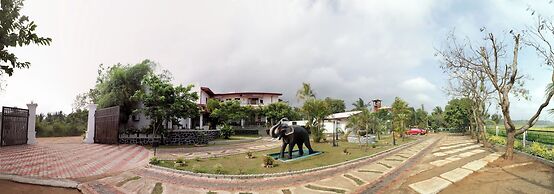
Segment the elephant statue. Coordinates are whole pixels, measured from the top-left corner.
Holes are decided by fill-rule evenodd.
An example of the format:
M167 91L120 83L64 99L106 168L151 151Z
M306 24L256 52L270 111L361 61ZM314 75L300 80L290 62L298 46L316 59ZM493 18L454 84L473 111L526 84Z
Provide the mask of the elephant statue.
M288 154L287 158L290 159L292 158L292 152L295 145L297 145L299 149L299 154L301 157L304 153L303 146L304 145L309 149L309 154L313 154L314 152L310 144L309 134L307 130L303 127L294 125L290 126L282 121L287 121L287 119L283 118L275 125L270 128L269 133L273 138L277 138L282 139L283 142L281 147L280 156L282 158L284 158L284 151L288 144Z

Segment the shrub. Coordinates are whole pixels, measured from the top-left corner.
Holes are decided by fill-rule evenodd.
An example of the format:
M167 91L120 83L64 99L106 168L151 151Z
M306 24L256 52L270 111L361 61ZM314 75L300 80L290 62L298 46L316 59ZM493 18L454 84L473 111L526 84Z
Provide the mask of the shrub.
M514 149L519 150L523 150L524 149L523 145L521 141L517 141L517 139L514 143Z
M184 157L180 156L182 157L177 157L175 163L185 163L185 161Z
M250 159L254 158L253 153L251 151L247 151L249 152L246 152L246 158L249 159Z
M191 172L198 173L205 173L205 172L199 165L195 164L196 165L193 165L191 170L193 171Z
M195 157L194 160L198 162L201 161L200 157Z
M224 169L222 165L223 164L218 164L220 163L216 164L215 164L213 168L214 168L214 172L217 174L224 174Z
M496 136L490 136L488 139L490 143L504 145L506 144L506 141L504 137Z
M273 167L274 161L273 157L268 156L264 156L266 157L263 157L263 166L267 168Z
M154 156L155 157L151 157L149 163L153 165L157 165L160 164L161 161L156 157Z
M233 134L234 136L234 128L229 125L225 125L221 128L220 132L222 137L226 139L229 139Z
M532 143L528 150L531 154L545 158L547 158L544 156L546 156L548 152L547 147L539 143L535 142L533 143Z
M348 148L344 148L343 150L343 154L347 155L351 154L348 150Z

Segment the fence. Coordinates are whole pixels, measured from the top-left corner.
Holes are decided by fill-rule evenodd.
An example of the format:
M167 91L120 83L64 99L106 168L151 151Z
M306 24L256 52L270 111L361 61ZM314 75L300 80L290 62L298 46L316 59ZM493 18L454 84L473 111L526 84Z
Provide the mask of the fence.
M537 131L529 130L527 131L526 140L528 142L537 142L549 145L554 145L554 131ZM487 129L487 133L492 135L496 135L496 130L493 128L489 129ZM504 130L499 130L498 134L499 136L506 137L506 131ZM516 136L516 139L521 140L523 139L523 134Z

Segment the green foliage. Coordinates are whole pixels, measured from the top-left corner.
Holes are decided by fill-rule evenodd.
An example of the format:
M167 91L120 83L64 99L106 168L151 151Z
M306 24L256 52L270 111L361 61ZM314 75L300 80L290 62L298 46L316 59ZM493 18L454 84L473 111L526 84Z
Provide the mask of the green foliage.
M408 103L399 97L396 97L392 105L391 112L392 112L393 126L393 130L397 132L399 134L403 134L403 133L407 126L408 118L410 114L411 113L409 108L408 107Z
M306 116L308 121L306 127L310 129L312 135L315 142L320 142L324 137L324 133L323 135L324 130L323 126L325 117L330 114L330 110L327 103L325 101L316 99L309 99L304 102L302 109Z
M263 164L263 166L266 167L273 167L274 162L274 158L269 156L265 156L262 158Z
M463 98L459 99L453 99L449 101L445 108L444 115L444 117L445 121L449 124L448 128L449 127L465 131L469 125L472 113L471 108L471 100L467 98Z
M158 182L157 182L154 187L152 191L151 190L151 194L162 194L163 192L163 188L162 183Z
M491 120L497 125L499 124L502 119L502 116L498 114L495 114L491 115Z
M489 136L488 139L489 142L494 144L505 145L506 143L506 139L502 137L498 136Z
M327 96L324 100L327 104L330 110L330 113L337 113L344 112L346 108L345 105L344 100L339 99L335 99L328 97Z
M281 119L286 117L290 120L294 120L298 118L298 113L290 106L287 103L283 102L276 102L278 103L273 103L263 107L263 113L267 118L270 122L271 124L275 123Z
M175 163L185 163L185 161L184 157L180 156L182 157L177 157Z
M314 99L316 98L315 93L312 89L310 84L308 83L302 83L302 87L297 91L297 98L302 101L305 101L309 99Z
M414 115L414 123L411 125L421 128L426 129L430 126L428 126L429 117L428 113L424 110L424 106L422 104L421 107L415 110Z
M132 98L137 92L144 92L144 87L142 81L146 76L152 73L156 64L153 62L148 60L144 60L136 65L127 65L117 64L104 69L103 64L99 66L97 81L94 89L92 89L86 94L78 96L75 101L74 106L81 107L89 101L91 101L98 105L99 108L103 108L115 106L120 106L121 115L121 122L126 123L130 115L139 107L140 99Z
M434 130L437 130L441 128L445 128L446 127L446 123L444 120L444 112L440 106L438 106L434 108L432 113L431 114L429 119L430 121L430 125L429 127Z
M218 164L220 163L216 164L215 164L213 168L213 171L217 174L223 174L225 173L224 166L223 168L222 164Z
M547 147L546 146L539 143L533 142L528 149L528 151L529 153L537 156L544 157L546 156L548 151L549 151Z
M234 128L231 126L226 124L224 125L223 126L220 131L222 137L226 138L224 139L229 139L233 134L234 136Z
M151 157L149 161L149 163L153 165L157 165L160 164L161 161L156 157L154 156L155 157Z
M382 121L378 118L376 113L372 113L367 109L363 109L362 112L352 116L348 119L347 126L348 127L352 129L354 133L358 136L358 140L360 144L362 143L360 138L370 132L375 134L375 133L379 132L380 127L381 128L380 124Z
M67 116L62 112L49 113L45 115L44 114L40 114L36 116L36 129L38 137L49 137L72 136L78 136L83 134L86 130L88 118L88 111L79 109L74 112L67 115Z
M178 118L184 118L193 117L199 114L199 110L195 102L198 98L197 92L191 92L193 85L189 85L185 87L181 85L173 86L168 79L158 75L150 74L143 79L143 84L148 91L146 92L142 90L137 91L133 98L134 98L140 101L144 104L144 108L137 110L144 113L151 121L151 127L155 132L159 129L166 129L162 127L164 121L170 121L175 124L178 123Z
M0 75L5 73L9 76L13 76L14 69L28 68L31 62L22 62L13 52L13 48L25 46L32 44L43 45L49 45L53 39L50 38L40 37L35 33L37 26L34 21L30 21L28 16L19 14L23 6L23 0L1 0L0 5Z
M214 99L210 99L208 102L208 110L211 111L210 117L216 122L215 125L222 123L225 125L227 125L234 121L239 121L248 117L248 113L249 109L246 107L241 106L239 101L235 100L226 101L224 102L220 102Z
M360 111L364 110L368 108L369 104L364 102L365 101L361 98L360 98L352 104L355 107L351 110L356 111Z
M197 173L205 173L206 171L199 166L201 165L195 164L192 166L192 172Z

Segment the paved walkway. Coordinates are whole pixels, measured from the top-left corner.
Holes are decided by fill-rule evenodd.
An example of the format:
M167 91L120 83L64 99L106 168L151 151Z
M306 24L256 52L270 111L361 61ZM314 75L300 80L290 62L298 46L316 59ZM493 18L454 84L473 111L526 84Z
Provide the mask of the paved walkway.
M116 176L108 177L80 185L80 189L85 193L151 193L156 184L161 185L165 193L207 193L211 192L224 193L239 193L243 192L254 193L356 193L361 192L395 171L401 167L409 160L415 157L434 143L439 137L428 137L424 140L404 149L399 149L381 156L334 168L298 175L294 175L283 177L240 180L234 179L218 179L198 177L151 168L145 168L128 171Z
M27 176L50 178L64 178L68 179L93 176L111 172L123 171L137 166L141 164L145 164L150 152L141 146L131 145L114 145L92 144L70 143L61 144L53 143L41 143L34 145L25 145L0 147L0 173Z
M479 171L489 163L500 157L500 153L494 153L487 151L479 144L477 144L467 136L445 136L433 150L432 154L428 154L420 163L412 167L410 174L403 177L392 186L382 191L384 193L416 193L425 194L438 193L453 184L457 183L473 173Z

